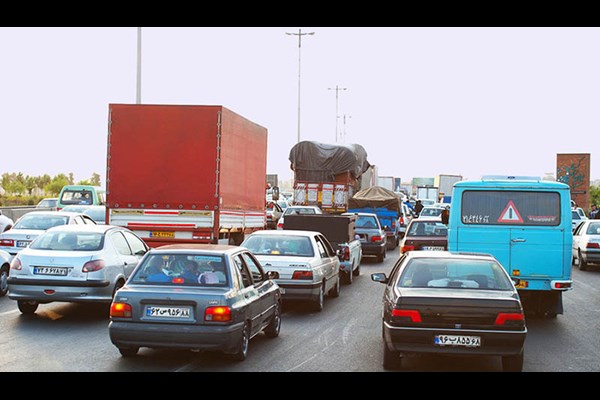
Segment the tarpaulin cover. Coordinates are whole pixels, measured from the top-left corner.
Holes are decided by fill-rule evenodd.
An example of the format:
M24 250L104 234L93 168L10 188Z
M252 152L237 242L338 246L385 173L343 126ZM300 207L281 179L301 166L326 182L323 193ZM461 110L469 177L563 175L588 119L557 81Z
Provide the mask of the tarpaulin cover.
M349 172L354 179L358 178L371 166L367 160L367 154L365 149L361 145L357 144L337 145L320 143L313 141L302 141L293 146L288 157L291 163L291 168L295 173L295 179L298 181L308 181L331 182L335 181L335 175L342 173Z
M348 202L348 209L359 208L365 208L369 207L376 208L381 207L393 211L400 211L400 199L396 193L380 186L374 186L359 191L350 198Z

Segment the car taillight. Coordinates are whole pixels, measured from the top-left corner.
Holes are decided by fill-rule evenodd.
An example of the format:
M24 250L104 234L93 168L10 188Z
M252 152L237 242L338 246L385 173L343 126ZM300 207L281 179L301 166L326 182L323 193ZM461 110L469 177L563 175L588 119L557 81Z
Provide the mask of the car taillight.
M231 315L231 311L230 307L226 306L212 306L206 308L204 317L205 321L213 321L224 322L231 321L232 317Z
M410 322L417 323L423 322L420 314L418 310L395 309L394 310L393 308L391 315L396 318L403 318L410 319Z
M278 222L277 227L278 228L283 229L283 222Z
M405 223L404 218L402 217L400 217L399 220L400 225L404 225Z
M92 272L100 270L104 268L106 263L102 260L93 260L85 263L82 269L82 272Z
M22 265L19 258L18 257L14 257L12 261L11 260L10 268L16 270L20 270L22 269Z
M381 242L383 240L382 237L383 236L376 235L371 237L371 242Z
M350 251L349 247L343 247L341 252L340 257L343 260L350 260Z
M0 246L14 247L14 240L12 239L0 239Z
M524 320L524 316L523 313L498 313L497 317L494 324L497 325L522 325Z
M599 243L593 242L589 242L586 244L586 248L600 248L600 247ZM0 243L1 245L1 241Z
M297 270L293 272L292 279L301 280L311 280L313 279L313 275L312 271L308 270L309 271L301 270Z
M572 287L572 283L570 282L553 282L553 288L556 289L569 289Z
M396 221L394 220L393 219L391 225L392 229L395 229L396 227Z
M415 248L415 246L411 245L403 245L401 248L401 253L403 253L414 250Z
M112 302L110 308L110 317L129 318L133 317L132 316L132 308L130 304L126 303L116 302Z

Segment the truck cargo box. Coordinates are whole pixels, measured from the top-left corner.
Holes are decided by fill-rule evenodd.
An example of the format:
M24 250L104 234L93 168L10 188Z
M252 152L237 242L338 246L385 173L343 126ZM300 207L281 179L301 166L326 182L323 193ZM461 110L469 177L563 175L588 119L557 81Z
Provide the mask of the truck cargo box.
M315 215L286 215L285 218L284 230L301 230L316 231L322 233L330 242L335 247L337 244L350 242L355 240L355 231L356 215L346 216L330 214L319 214Z

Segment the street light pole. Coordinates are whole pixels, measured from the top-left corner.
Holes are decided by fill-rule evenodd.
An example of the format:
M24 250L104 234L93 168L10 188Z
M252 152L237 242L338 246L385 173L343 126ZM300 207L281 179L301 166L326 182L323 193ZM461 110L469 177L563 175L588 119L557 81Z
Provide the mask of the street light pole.
M297 138L297 142L300 142L300 113L301 105L300 107L301 93L301 40L302 36L309 35L314 35L316 32L310 32L302 33L300 28L298 33L292 33L286 32L286 35L293 35L298 36L299 41L298 42L299 46L298 67L298 113L297 111L298 117Z
M336 85L335 89L331 88L328 88L328 90L335 90L336 92L336 114L335 139L335 143L339 142L338 141L338 122L339 116L338 112L339 102L339 91L342 90L347 90L347 88L341 88Z
M342 143L345 143L346 139L346 118L352 118L352 116L344 114L343 117L343 122Z
M136 104L140 104L141 102L141 42L141 27L137 27L137 72L136 95Z

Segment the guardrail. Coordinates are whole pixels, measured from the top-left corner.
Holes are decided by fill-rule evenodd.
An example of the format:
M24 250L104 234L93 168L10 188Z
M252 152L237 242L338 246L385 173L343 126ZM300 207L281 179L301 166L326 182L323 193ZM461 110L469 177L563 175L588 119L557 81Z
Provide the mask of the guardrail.
M54 207L46 207L24 206L16 206L12 207L0 207L2 214L15 221L23 215L29 212L34 211L52 211L57 209Z

